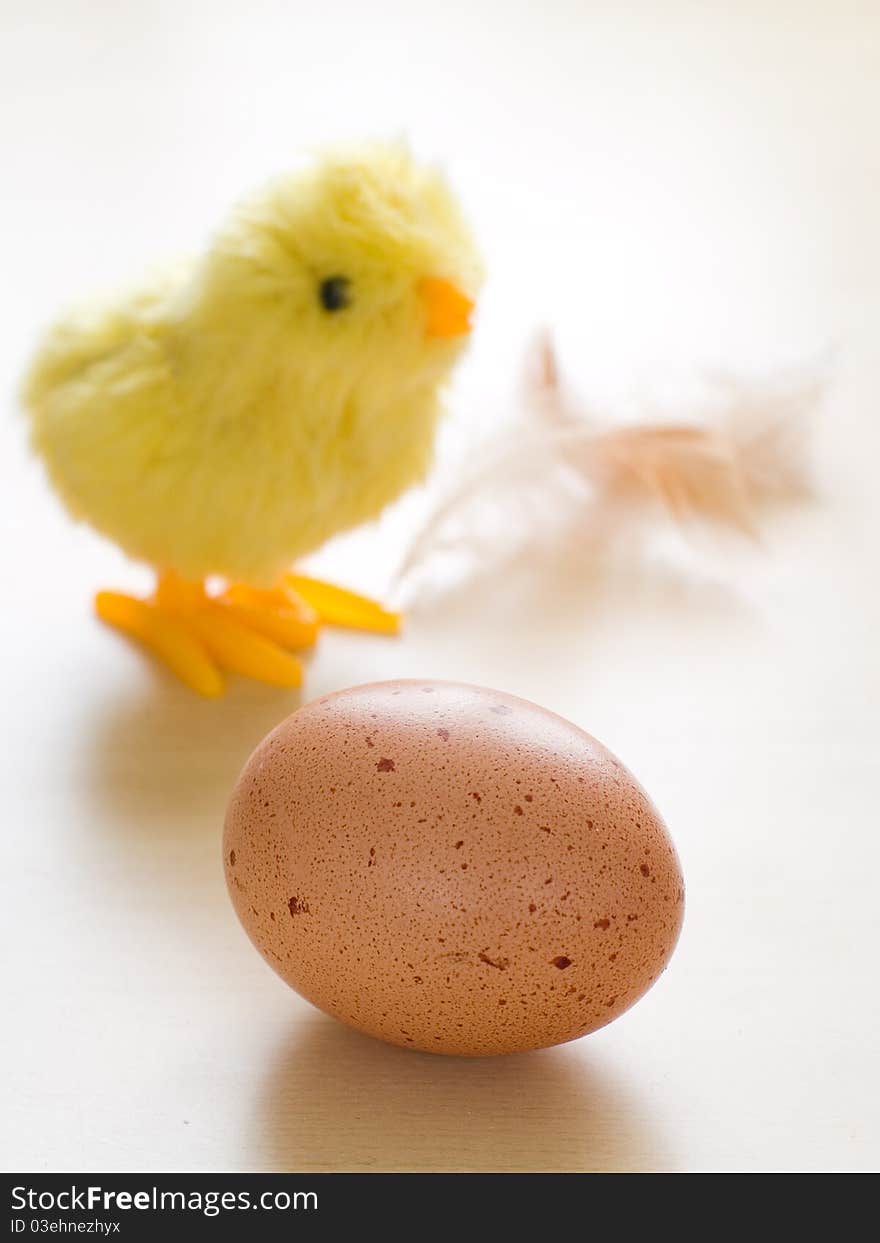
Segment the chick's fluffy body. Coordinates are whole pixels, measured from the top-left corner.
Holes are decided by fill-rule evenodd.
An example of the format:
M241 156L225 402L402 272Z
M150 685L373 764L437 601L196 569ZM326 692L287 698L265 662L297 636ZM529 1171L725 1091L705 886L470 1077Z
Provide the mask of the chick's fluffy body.
M35 443L66 506L137 558L195 579L212 574L265 583L332 535L376 516L387 503L423 476L430 462L441 389L462 342L427 338L417 284L423 277L442 277L472 294L479 273L471 242L454 201L438 173L419 168L399 149L373 148L331 158L275 183L237 211L201 259L157 277L125 300L69 316L50 332L24 386ZM320 302L321 281L344 276L350 304L331 312Z

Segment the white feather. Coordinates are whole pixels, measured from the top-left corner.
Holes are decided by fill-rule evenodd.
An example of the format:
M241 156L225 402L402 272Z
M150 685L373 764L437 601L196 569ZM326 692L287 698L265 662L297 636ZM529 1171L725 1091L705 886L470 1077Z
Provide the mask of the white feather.
M675 519L680 525L696 521L755 537L766 508L806 495L806 413L816 404L818 385L804 382L760 388L725 379L718 384L710 418L612 428L573 401L561 384L552 344L542 338L530 358L523 410L462 464L407 550L391 586L401 603L460 584L472 575L496 572L515 558L540 557L575 540L585 559L609 547L612 539L635 522Z

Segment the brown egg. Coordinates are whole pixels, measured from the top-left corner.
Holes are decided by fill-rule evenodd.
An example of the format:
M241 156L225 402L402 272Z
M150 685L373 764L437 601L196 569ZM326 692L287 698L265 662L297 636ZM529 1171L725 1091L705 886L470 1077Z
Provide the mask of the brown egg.
M683 880L673 845L655 808L629 771L589 734L547 710L504 693L453 683L397 680L333 693L298 710L267 736L249 759L231 796L224 836L225 875L238 916L260 953L290 986L318 1007L355 1028L397 1045L445 1054L490 1055L550 1046L576 1038L609 1023L643 995L665 967L678 937L683 913Z

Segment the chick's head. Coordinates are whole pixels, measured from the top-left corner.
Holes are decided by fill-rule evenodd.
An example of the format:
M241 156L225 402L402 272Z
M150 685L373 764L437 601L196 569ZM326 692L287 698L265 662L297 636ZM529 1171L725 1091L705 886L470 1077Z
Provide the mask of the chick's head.
M222 280L238 287L244 307L263 312L261 327L264 331L267 317L284 337L286 362L314 375L324 393L350 394L362 384L399 394L440 383L465 344L481 271L475 248L454 196L438 170L417 164L403 147L376 146L334 153L275 182L240 209L213 249L212 261Z

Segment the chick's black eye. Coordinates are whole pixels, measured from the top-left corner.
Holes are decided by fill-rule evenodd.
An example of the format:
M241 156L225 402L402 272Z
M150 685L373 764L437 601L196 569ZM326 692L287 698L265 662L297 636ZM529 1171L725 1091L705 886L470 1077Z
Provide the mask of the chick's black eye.
M333 312L346 308L350 303L350 280L346 277L337 275L324 279L319 286L319 296L321 304L326 311Z

